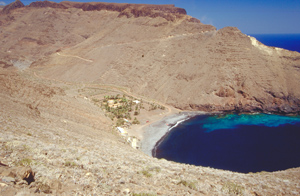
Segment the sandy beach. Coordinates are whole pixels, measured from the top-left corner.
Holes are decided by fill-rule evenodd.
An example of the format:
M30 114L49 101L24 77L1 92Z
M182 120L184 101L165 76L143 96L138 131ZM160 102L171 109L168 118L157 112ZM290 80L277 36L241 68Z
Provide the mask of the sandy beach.
M153 123L148 126L143 128L143 138L141 142L141 150L146 154L150 156L152 156L152 151L155 146L159 140L169 132L172 128L176 127L179 123L192 117L201 114L205 114L205 112L179 112L181 113L173 114L169 115L158 121Z

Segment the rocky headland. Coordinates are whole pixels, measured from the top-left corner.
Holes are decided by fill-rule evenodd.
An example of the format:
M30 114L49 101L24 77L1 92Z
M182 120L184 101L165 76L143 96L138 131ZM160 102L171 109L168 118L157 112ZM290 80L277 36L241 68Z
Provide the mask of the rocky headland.
M156 126L155 122L169 115L176 114L181 111L230 112L266 112L295 115L300 113L300 54L282 49L265 46L254 38L246 35L234 27L227 27L219 30L188 15L184 9L169 5L120 4L108 3L89 3L37 1L26 6L18 0L0 9L0 103L1 107L0 124L0 195L9 195L152 195L298 195L300 191L299 176L300 169L296 168L270 173L266 172L243 174L177 163L153 158L130 146L127 139L120 136L115 126L116 121L100 104L105 96L114 96L118 94L127 98L142 100L144 105L140 106L139 125L132 125L128 133L137 137L152 134L143 130ZM164 109L153 110L149 109L157 105ZM159 123L169 124L169 120L164 120Z

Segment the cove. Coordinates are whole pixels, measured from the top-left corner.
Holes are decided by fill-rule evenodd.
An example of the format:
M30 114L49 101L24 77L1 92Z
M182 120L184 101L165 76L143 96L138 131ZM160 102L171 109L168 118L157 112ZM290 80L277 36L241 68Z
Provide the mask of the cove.
M244 173L266 171L272 172L300 166L300 116L293 117L268 114L226 114L224 115L198 115L177 125L168 132L156 145L152 152L154 157L170 160L177 162L226 170Z

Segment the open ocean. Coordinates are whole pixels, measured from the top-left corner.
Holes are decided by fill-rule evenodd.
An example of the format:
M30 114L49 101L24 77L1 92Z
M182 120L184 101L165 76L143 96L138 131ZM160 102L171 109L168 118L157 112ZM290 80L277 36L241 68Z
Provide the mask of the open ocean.
M259 41L264 44L268 46L272 46L281 48L293 51L296 51L300 53L300 34L250 34L250 36L254 37Z
M300 166L300 116L294 117L266 114L256 114L250 115L244 114L240 115L234 114L228 114L226 115L200 115L183 122L171 130L156 146L152 156L159 158L163 158L177 162L209 167L245 173L251 172L270 171L277 171ZM300 52L300 34L285 35L281 34L279 35L251 35L264 44L270 46L278 47L294 51Z

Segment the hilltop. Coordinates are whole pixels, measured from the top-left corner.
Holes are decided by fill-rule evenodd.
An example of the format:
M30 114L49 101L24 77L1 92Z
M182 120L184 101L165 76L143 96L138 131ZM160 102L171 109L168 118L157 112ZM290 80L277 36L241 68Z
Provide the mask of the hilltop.
M230 195L234 194L247 195L299 195L299 167L283 171L242 174L203 167L199 167L155 159L130 146L127 140L119 134L115 126L118 121L112 117L112 110L107 104L125 109L121 103L131 103L135 100L143 101L141 105L128 114L133 117L135 111L140 114L136 116L141 124L130 126L133 136L143 135L142 128L165 116L183 111L267 112L286 114L299 114L300 98L300 54L282 49L265 46L252 37L247 36L235 27L228 27L218 30L213 26L204 24L199 20L188 15L184 9L169 5L60 2L40 1L24 6L19 0L2 8L0 15L0 100L1 104L0 127L0 163L0 190L2 195L43 195L52 193L58 195L136 195L140 194L157 195Z

